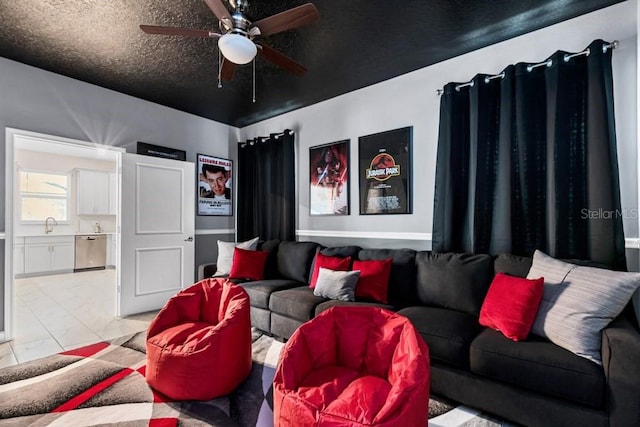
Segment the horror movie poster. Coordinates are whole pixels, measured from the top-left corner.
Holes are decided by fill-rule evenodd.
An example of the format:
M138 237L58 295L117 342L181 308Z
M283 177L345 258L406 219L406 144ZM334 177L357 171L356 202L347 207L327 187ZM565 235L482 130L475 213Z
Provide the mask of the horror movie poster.
M349 140L346 140L310 148L309 158L310 164L310 215L349 215L349 178L348 174L349 146Z
M360 195L360 214L404 214L411 213L411 154L412 126L399 129L366 136L359 138L359 173Z
M232 161L227 159L198 154L197 172L198 180L198 215L214 215L229 216L233 214L232 209Z

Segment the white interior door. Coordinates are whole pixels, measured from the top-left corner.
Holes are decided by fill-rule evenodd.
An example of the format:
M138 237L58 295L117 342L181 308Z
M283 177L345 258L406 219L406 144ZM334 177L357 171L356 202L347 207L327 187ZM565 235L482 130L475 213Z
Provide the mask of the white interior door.
M194 281L194 227L195 167L193 163L125 153L122 158L121 249L121 270L118 315L123 316L159 309L176 292Z

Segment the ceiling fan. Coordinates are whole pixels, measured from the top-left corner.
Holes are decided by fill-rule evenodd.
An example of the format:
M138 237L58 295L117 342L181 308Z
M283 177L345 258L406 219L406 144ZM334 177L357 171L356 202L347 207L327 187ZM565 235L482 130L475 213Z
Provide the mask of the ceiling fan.
M241 65L251 62L257 54L269 61L296 75L304 75L307 69L303 66L275 49L270 47L259 40L259 36L266 36L292 29L315 22L320 17L315 5L308 3L253 22L244 14L249 4L247 0L229 0L234 9L231 14L220 0L203 0L219 20L220 33L207 30L149 25L140 25L141 30L148 34L175 35L191 37L217 39L219 49L223 56L220 65L219 78L223 80L231 80L237 64Z

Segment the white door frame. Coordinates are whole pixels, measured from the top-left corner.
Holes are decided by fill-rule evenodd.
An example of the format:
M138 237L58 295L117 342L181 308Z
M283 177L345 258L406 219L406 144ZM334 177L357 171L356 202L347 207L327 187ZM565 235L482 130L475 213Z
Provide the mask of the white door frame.
M115 200L120 200L119 196L121 176L121 159L124 148L111 146L23 130L7 127L5 133L5 230L4 247L5 251L4 264L4 330L0 330L0 342L7 341L14 338L14 267L14 206L15 184L14 180L15 172L14 163L15 137L22 137L36 142L61 144L64 148L87 149L99 151L107 150L115 152L117 165L118 196ZM120 243L120 205L116 211L116 237ZM114 294L120 284L120 269L116 268L117 278L114 287ZM120 251L118 246L116 256L116 266L120 266ZM114 307L114 314L117 308Z

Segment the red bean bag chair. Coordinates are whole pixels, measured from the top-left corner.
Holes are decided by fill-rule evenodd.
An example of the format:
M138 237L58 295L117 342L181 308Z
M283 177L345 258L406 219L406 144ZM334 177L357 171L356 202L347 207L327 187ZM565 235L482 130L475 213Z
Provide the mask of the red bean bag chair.
M274 379L273 397L275 426L385 426L392 427L426 426L428 417L429 383L429 356L426 344L407 318L380 308L336 306L304 324L294 333L283 349Z
M178 293L169 300L149 325L146 343L146 379L149 385L161 393L175 400L208 400L231 393L248 375L252 366L250 310L248 294L240 287L224 279L205 279Z

